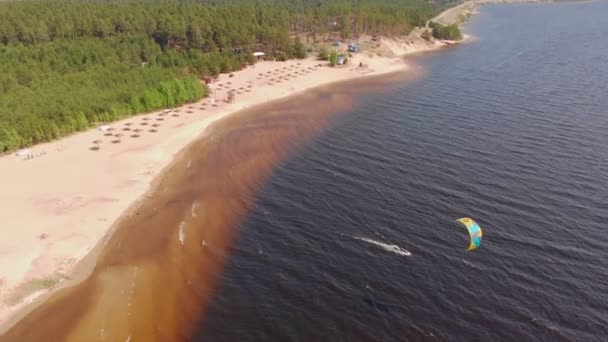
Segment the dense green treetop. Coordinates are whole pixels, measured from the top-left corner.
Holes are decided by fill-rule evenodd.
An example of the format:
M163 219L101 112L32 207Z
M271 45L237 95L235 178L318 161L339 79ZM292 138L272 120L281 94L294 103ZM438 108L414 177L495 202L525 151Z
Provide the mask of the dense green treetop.
M432 33L433 37L440 39L453 40L461 40L463 37L461 32L457 24L445 25L439 24L441 23L430 22L428 26L432 28Z

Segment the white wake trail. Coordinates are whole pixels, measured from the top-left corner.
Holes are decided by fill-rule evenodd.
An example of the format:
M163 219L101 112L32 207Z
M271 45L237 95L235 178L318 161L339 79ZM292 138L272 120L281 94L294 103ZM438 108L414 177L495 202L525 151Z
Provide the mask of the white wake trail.
M385 250L401 256L411 256L411 253L407 250L396 245L388 244L384 243L371 239L362 237L354 236L353 237L354 239L366 242L377 246L380 247Z

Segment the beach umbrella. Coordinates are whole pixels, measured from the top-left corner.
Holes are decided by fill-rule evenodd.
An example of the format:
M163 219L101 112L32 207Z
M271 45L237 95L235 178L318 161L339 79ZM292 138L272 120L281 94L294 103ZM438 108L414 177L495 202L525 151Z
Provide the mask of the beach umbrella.
M112 144L116 144L121 142L121 140L117 139L116 140L112 140L111 142Z
M98 146L94 146L90 148L90 150L95 151L101 150L100 149L100 147Z
M96 140L92 142L94 143L92 144L94 144L98 145L102 143L102 140Z
M119 137L119 138L125 135L122 133L118 133L113 136L118 137Z

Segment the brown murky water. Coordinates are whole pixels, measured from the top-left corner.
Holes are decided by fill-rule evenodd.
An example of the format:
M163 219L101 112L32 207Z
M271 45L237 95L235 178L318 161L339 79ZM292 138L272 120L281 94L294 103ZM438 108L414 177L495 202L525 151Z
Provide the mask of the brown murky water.
M284 100L231 116L215 124L209 134L185 150L159 179L147 198L120 222L115 232L101 252L91 275L79 285L61 290L15 325L0 340L8 341L185 341L204 316L206 304L211 296L217 279L230 253L231 241L255 200L256 193L278 163L284 160L298 146L310 141L327 126L333 114L354 106L357 94L381 90L392 82L403 79L403 73L395 75L321 88Z

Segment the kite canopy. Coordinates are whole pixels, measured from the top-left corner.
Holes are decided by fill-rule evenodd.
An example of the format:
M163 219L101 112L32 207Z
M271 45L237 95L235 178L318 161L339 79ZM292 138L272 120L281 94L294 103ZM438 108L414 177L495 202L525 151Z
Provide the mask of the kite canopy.
M467 250L473 250L480 246L482 238L482 230L476 222L470 218L461 218L457 220L457 221L465 226L468 230L471 239L470 244Z

